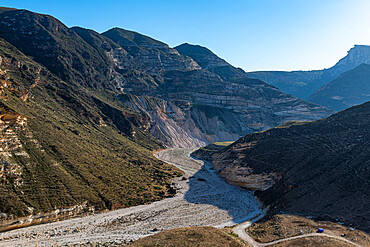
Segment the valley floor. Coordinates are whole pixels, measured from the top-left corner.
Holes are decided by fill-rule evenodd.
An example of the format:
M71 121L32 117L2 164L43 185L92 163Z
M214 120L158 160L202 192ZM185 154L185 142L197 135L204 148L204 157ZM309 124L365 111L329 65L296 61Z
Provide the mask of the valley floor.
M218 176L211 164L196 160L189 157L193 149L169 149L155 153L159 159L176 166L184 171L184 176L175 179L173 185L178 191L176 196L146 205L139 206L112 211L105 213L40 225L0 233L0 246L39 246L64 245L80 243L126 243L165 230L189 226L213 226L218 227L231 226L254 218L262 213L260 205L251 192L245 190L227 183Z

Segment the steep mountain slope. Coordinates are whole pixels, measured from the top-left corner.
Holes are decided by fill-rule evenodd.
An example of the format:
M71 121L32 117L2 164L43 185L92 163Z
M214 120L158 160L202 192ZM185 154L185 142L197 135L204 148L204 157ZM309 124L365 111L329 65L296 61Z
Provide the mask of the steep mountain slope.
M0 139L1 143L0 156L1 177L0 190L0 204L1 220L11 219L15 216L22 216L69 207L86 211L93 206L98 210L116 208L140 204L163 198L174 193L169 184L170 178L176 175L177 170L153 157L150 150L162 147L146 130L148 120L145 116L129 111L117 100L112 100L110 94L97 91L93 95L85 88L62 81L43 66L31 60L2 38L0 44L0 94Z
M262 132L247 135L229 146L212 153L207 157L212 159L215 169L231 183L250 189L257 190L256 195L267 205L271 205L271 209L278 208L290 213L301 213L307 215L315 215L326 216L359 226L370 231L369 209L370 153L370 102L367 103L347 109L324 119L312 122L293 122ZM200 154L205 155L204 150Z
M308 99L311 94L327 83L337 78L340 74L353 69L363 63L370 64L370 46L360 45L356 45L348 51L348 54L332 67L328 69L308 71L294 71L290 72L280 71L262 71L250 72L248 73L249 77L259 79L277 87L282 91L303 99Z
M122 69L126 69L135 70L147 74L153 78L155 82L154 84L147 87L141 87L139 89L134 80L131 84L126 84L123 88L125 92L135 92L135 94L146 94L155 89L157 85L163 83L163 73L167 71L176 70L195 70L200 69L199 65L190 58L180 55L176 50L171 48L166 44L135 32L125 30L118 28L114 28L102 34L104 36L109 38L121 46L127 53L129 60L121 55L115 49L109 54L115 59L118 66Z
M346 72L341 75L336 79L328 83L311 95L309 99L311 101L338 111L350 107L354 105L360 104L370 100L370 64L361 64L361 65L352 70Z
M167 101L162 99L146 96L137 96L129 94L121 94L117 96L119 100L132 109L147 115L151 120L149 130L152 135L165 142L168 147L198 147L203 146L207 143L219 140L233 140L238 139L240 135L237 133L249 132L250 130L242 126L243 119L231 110L209 106L193 105L186 101Z
M174 48L181 54L187 56L191 57L195 61L204 69L208 71L212 72L220 76L224 80L229 80L236 79L245 78L248 76L242 69L233 67L223 59L220 58L207 48L197 45L193 45L186 43Z
M35 61L45 66L53 73L62 79L71 83L74 82L95 88L110 87L104 82L109 81L110 76L107 62L89 45L72 30L56 19L50 16L38 14L25 10L9 10L0 14L0 36L5 39L25 54L32 57Z
M162 86L160 94L164 94L169 98L174 97L175 92L181 91L182 94L177 93L176 97L185 100L189 100L194 104L210 105L222 108L230 109L244 117L245 125L254 130L260 130L294 119L301 119L308 118L317 119L324 116L326 110L318 106L298 99L289 95L282 93L274 87L267 84L262 81L248 78L245 72L232 66L204 47L186 44L175 47L182 54L191 57L201 66L203 70L183 72L169 72L165 74L166 83Z
M149 128L151 133L162 140L169 146L191 147L214 141L227 140L234 140L245 134L271 127L290 120L311 120L327 116L330 112L323 108L294 98L281 92L261 81L248 79L245 72L230 65L207 49L199 46L183 45L172 49L165 44L143 35L122 29L115 28L103 33L103 38L93 31L79 28L73 28L83 39L101 53L105 53L114 63L113 69L116 87L127 94L132 94L133 97L120 97L120 101L149 116L152 120ZM110 38L115 45L99 40ZM148 105L155 106L156 109L146 109ZM180 113L181 117L173 115L173 111ZM140 100L133 100L135 95L140 96ZM136 105L141 104L145 101L145 107ZM232 97L237 94L243 97ZM104 51L101 50L104 42ZM196 52L201 55L195 56Z

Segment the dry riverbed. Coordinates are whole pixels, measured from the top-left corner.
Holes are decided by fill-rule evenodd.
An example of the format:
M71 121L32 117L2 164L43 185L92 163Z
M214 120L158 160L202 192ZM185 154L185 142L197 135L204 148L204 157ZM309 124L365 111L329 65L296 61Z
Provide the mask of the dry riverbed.
M169 149L155 153L157 157L165 162L173 164L184 171L184 177L176 178L172 183L178 192L176 196L146 205L137 206L94 215L41 225L32 226L7 232L0 233L0 246L39 246L66 245L81 243L128 243L134 240L165 230L189 226L210 226L221 227L234 225L253 218L261 213L260 205L251 192L242 189L227 183L219 177L210 164L190 158L191 149Z

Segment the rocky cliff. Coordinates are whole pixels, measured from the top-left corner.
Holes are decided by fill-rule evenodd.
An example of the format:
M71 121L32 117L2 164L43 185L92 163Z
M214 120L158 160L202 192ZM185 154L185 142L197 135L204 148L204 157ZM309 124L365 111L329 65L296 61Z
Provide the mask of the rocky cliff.
M231 183L256 191L256 195L267 205L270 205L273 210L280 210L291 213L298 213L307 215L326 216L359 226L367 230L370 229L368 206L369 208L369 195L370 127L370 102L347 109L322 120L310 122L291 122L265 131L247 135L229 146L213 151L207 151L207 147L198 153L202 156L212 160L215 168L219 174Z
M196 56L197 62L208 68L220 68L219 64L216 66L214 61L221 61L222 66L229 69L219 69L217 73L202 69L171 70L163 71L160 82L148 92L132 87L122 89L134 95L148 96L160 98L167 104L173 102L181 102L177 111L182 113L181 121L170 122L178 127L171 127L171 131L165 131L168 118L173 120L173 116L167 116L150 113L153 119L162 119L162 131L156 131L156 136L165 141L170 147L183 140L199 140L202 144L217 141L231 141L246 134L266 129L288 121L297 120L314 120L330 115L330 111L318 105L312 104L281 92L276 88L256 79L249 79L244 72L233 67L206 49L204 57ZM192 57L193 53L188 52L181 55ZM159 107L157 112L166 112L163 108ZM205 49L195 45L196 50ZM186 132L188 136L184 136L180 129ZM199 142L195 141L193 145L198 146ZM228 81L221 78L233 78ZM214 62L207 63L208 59ZM191 46L187 45L189 51ZM174 136L182 137L180 139Z
M206 48L187 44L172 48L165 44L143 35L122 29L114 28L100 35L91 30L73 28L84 40L90 44L102 54L104 49L105 53L113 63L114 84L116 88L125 93L141 97L141 103L146 96L146 100L157 98L161 99L163 104L156 106L158 110L151 109L148 113L144 106L139 108L152 118L152 123L161 121L161 125L152 124L151 133L165 142L166 146L195 146L214 141L230 141L257 130L262 130L292 120L309 120L318 119L326 116L332 112L324 108L295 98L285 94L261 81L248 78L245 72L232 66ZM175 119L170 115L158 114L167 112L166 108L174 108L178 102L182 102L175 111L180 112L182 117ZM123 100L123 102L132 108L136 103ZM112 41L106 41L107 37Z
M303 99L307 99L317 90L329 82L335 79L344 72L351 70L363 63L370 64L370 46L362 45L356 45L348 51L348 54L329 69L308 71L294 71L290 72L280 71L262 71L250 72L248 73L249 77L259 79L277 87L282 91Z
M169 101L157 98L146 96L137 96L129 94L119 94L118 99L123 103L136 111L147 115L150 119L150 123L149 130L152 135L165 142L168 147L182 147L186 148L203 146L209 143L221 140L234 140L239 138L241 133L251 131L241 126L243 119L231 110L203 105L194 105L187 101Z

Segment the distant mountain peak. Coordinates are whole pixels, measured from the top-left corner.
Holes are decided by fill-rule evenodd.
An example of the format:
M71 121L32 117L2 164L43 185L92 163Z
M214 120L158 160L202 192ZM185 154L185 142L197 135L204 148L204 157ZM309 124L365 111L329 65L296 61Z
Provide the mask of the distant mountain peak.
M227 80L238 78L244 78L248 77L246 73L241 69L234 67L223 59L217 56L217 55L207 48L199 45L195 45L187 43L185 43L178 46L174 47L179 53L185 56L191 57L196 63L200 65L203 69L208 70L219 75L222 79Z
M370 46L366 45L354 45L347 53L345 57L341 59L331 68L329 69L336 70L344 70L340 72L342 73L348 70L352 69L360 64L365 63L366 63L370 64Z
M138 33L134 31L130 31L122 28L116 27L106 31L101 34L112 39L113 40L119 40L119 44L123 46L140 46L152 48L161 48L163 47L168 48L168 45L160 41L154 39L145 35Z
M249 77L262 80L278 88L282 91L303 99L307 99L321 87L337 78L342 74L355 68L361 64L370 64L370 45L355 45L351 49L347 51L347 55L341 59L333 66L327 69L307 71L257 71L248 73Z
M356 49L354 48L359 49L357 48L364 49L370 49L370 46L368 45L361 45L355 44L353 48L350 49Z
M184 51L195 53L207 55L207 54L209 55L218 56L215 54L210 50L206 47L200 45L196 45L187 43L182 43L184 44L179 45L173 48L179 51L182 50L180 51L186 52Z

